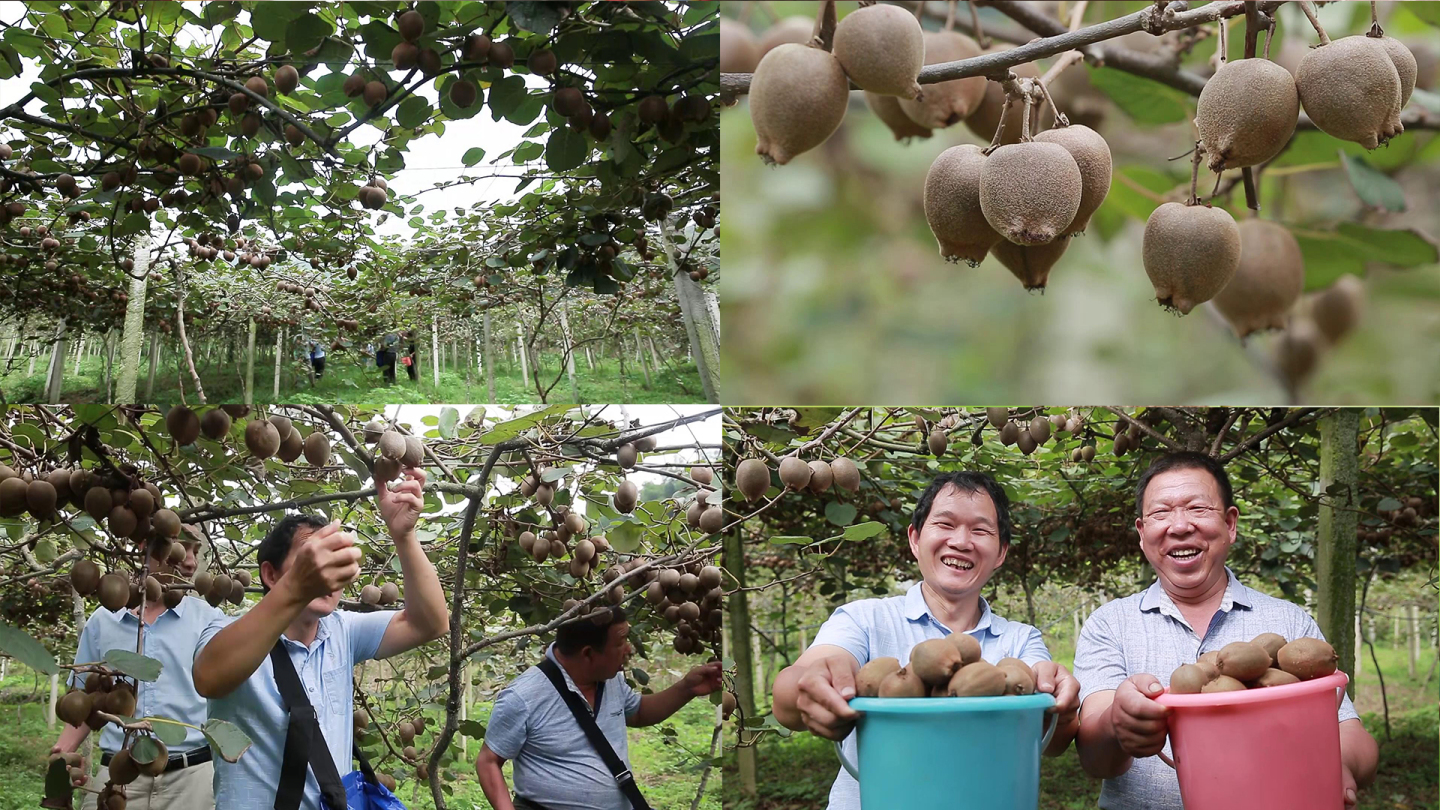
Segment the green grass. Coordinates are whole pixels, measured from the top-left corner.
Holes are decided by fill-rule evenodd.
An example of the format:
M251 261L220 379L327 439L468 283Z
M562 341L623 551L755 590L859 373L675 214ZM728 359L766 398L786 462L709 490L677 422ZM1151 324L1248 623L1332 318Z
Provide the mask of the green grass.
M418 382L411 382L402 367L397 366L397 384L385 385L381 371L360 365L354 353L336 353L329 357L325 376L311 387L307 365L299 360L282 368L280 403L408 403L491 402L485 380L474 373L468 381L463 370L442 367L438 388L422 356ZM622 377L617 360L607 358L597 363L592 371L582 358L575 368L580 401L587 403L675 403L703 401L703 391L695 365L688 357L674 358L678 363L651 375L651 386L646 389L639 367L627 363ZM60 401L69 403L106 401L104 359L90 356L82 361L77 375L73 361L67 363ZM233 366L218 361L197 365L209 402L243 402L243 361ZM43 357L37 362L35 375L27 375L28 363L16 362L10 374L0 376L0 388L7 402L43 402L46 364ZM540 401L532 382L522 378L520 368L501 363L496 366L496 403L531 403ZM181 400L174 355L167 354L158 370L150 402L175 402ZM548 392L550 402L571 402L571 390L557 355L542 358L541 379L546 386L560 372L560 382ZM275 402L273 358L264 364L257 357L255 402ZM142 358L136 398L145 399L148 363ZM195 402L193 385L187 369L183 376L186 401Z

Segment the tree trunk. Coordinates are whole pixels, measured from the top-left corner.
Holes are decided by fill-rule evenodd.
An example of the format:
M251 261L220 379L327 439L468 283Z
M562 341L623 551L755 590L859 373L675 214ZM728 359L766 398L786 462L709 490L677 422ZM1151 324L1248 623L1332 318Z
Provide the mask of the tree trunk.
M578 392L575 374L574 349L572 338L568 324L567 305L562 301L559 312L567 374L572 394L571 402L577 403L581 401Z
M144 330L144 315L149 275L149 255L150 237L147 231L140 235L133 253L134 268L132 272L121 344L121 362L114 402L133 403L135 399L141 348ZM146 402L150 401L147 391Z
M634 335L636 342L636 354L637 362L643 372L644 388L648 391L651 387L651 381L650 372L646 365L643 346L640 337L638 326L634 327ZM657 374L659 370L657 366L656 370Z
M440 366L438 328L438 316L432 316L432 354L430 359L430 363L432 367L432 373L433 383L438 393Z
M204 404L206 400L201 380L195 366L192 350L186 336L184 313L184 304L185 282L183 270L177 269L177 314L176 318L178 339L183 350L183 355L196 389L196 396L199 402Z
M276 337L275 366L274 371L274 379L272 399L275 402L280 402L279 396L281 375L284 333L286 328L282 326L277 330Z
M492 403L496 401L494 364L491 337L491 320L490 313L487 308L483 314L483 362L487 383L488 397L487 401Z
M73 373L78 376L81 370L81 364L84 358L85 342L85 334L82 332L77 343L77 347L75 363L75 369Z
M52 349L50 365L47 371L47 381L45 391L46 402L50 404L60 404L66 349L65 331L66 319L62 318L57 327Z
M1355 647L1353 620L1355 609L1355 591L1358 457L1357 442L1360 413L1357 409L1342 409L1320 421L1321 438L1319 491L1327 494L1320 504L1316 561L1316 581L1318 585L1317 620L1322 632L1339 656L1339 668L1352 676L1347 690L1354 698Z
M149 359L149 366L145 402L152 402L155 378L160 354L163 345L159 339L159 333L158 329L151 332Z
M113 402L115 401L111 393L111 389L114 351L113 330L111 330L106 333L104 341L105 351L104 402Z
M665 252L690 344L691 350L699 372L705 397L708 402L715 403L719 401L719 372L720 368L718 331L712 317L712 309L708 306L702 288L685 273L679 271L669 223L667 219L661 223L662 246Z
M517 320L517 350L520 358L520 362L522 369L522 378L527 388L529 384L529 364L528 349L525 343L524 327Z
M743 540L739 530L724 534L724 566L733 578L735 589L728 597L727 621L724 628L730 638L730 649L735 662L737 674L735 680L738 708L745 722L757 717L754 690L754 671L749 613L745 590L745 566ZM757 796L755 747L745 746L736 749L742 793L749 796Z
M244 384L244 405L254 405L254 374L255 360L256 326L253 316L248 319L248 335L246 361L246 372Z

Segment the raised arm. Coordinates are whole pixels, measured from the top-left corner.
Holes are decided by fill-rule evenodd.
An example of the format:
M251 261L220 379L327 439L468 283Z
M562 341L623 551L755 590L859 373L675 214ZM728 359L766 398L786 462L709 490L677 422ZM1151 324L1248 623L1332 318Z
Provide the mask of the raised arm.
M477 779L488 802L496 810L514 810L511 794L502 769L506 760L498 756L483 742L476 764Z
M641 697L639 709L627 718L627 725L633 727L649 726L663 721L671 716L694 698L711 694L722 687L721 664L717 661L692 668L682 679L663 691Z
M376 657L385 658L414 648L439 638L449 631L449 615L443 591L435 569L420 546L415 527L423 507L423 487L426 476L422 468L408 468L403 471L406 480L391 489L384 482L377 485L377 498L380 512L391 535L402 570L405 598L404 606L390 622L379 646Z
M775 680L772 693L772 711L777 721L794 730L809 730L828 739L841 740L847 735L858 714L846 702L855 695L855 677L860 665L854 655L842 647L822 644L810 647L793 665L782 670Z

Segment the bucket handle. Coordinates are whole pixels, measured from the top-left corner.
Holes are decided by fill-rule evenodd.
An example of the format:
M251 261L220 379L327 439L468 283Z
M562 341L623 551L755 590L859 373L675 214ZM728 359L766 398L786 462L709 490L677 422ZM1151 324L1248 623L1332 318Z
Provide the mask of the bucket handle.
M1042 753L1049 745L1058 726L1058 713L1046 712L1041 724L1046 726L1043 732L1040 747ZM859 783L860 779L857 765L850 760L846 754L841 743L837 741L834 745L839 759L844 769Z

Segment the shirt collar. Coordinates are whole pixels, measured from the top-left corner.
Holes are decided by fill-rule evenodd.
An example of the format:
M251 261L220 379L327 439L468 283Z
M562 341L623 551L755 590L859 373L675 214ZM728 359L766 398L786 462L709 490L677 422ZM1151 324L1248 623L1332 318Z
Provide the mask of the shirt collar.
M1237 605L1248 609L1254 606L1254 591L1241 583L1231 569L1226 566L1227 584L1219 610L1227 613ZM1159 577L1143 594L1140 606L1141 612L1157 610L1164 614L1180 617L1178 609L1164 587Z
M937 626L944 627L943 623L934 617L924 599L920 582L909 587L904 597L903 616L910 621L923 621L927 618ZM980 615L975 626L969 633L984 631L1000 636L1004 629L1003 625L1006 620L993 614L983 595L979 599Z
M115 611L108 611L114 620L121 623L126 623L130 621L139 622L139 616L128 607L123 607ZM174 608L165 608L161 613L157 615L157 621L167 613L173 612L178 617L184 617L184 608L191 597L186 597Z
M308 647L295 640L291 639L282 633L281 639L289 645L300 649L311 650L317 649L320 643L327 639L330 634L330 627L333 621L338 621L338 618L332 613L321 618L318 623L316 636L314 640Z

